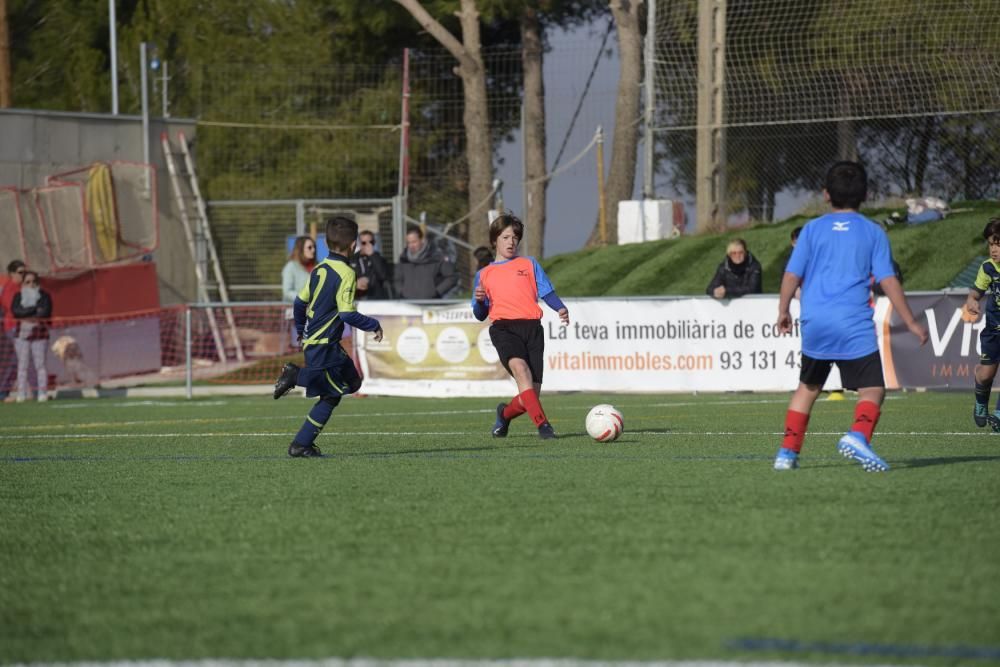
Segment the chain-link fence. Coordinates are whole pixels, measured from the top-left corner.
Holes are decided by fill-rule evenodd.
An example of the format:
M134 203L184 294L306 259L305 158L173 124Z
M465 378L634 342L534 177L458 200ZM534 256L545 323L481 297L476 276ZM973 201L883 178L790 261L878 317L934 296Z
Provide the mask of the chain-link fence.
M313 231L312 225L331 212L343 212L358 220L362 227L378 231L383 255L393 259L401 250L402 233L392 227L392 198L406 194L405 207L413 216L425 211L426 219L462 237L464 225L447 226L467 213L467 185L462 80L454 74L455 59L445 52L413 53L406 69L401 61L391 66L344 65L336 68L206 67L193 74L200 92L196 149L199 180L208 203L211 225L233 299L274 299L282 266L288 257L287 237ZM520 122L520 51L488 50L483 56L489 75L491 130L497 142L512 132ZM403 75L409 79L409 142L403 147ZM408 147L408 182L402 178L403 149Z
M719 202L725 215L743 212L755 220L772 220L781 203L793 200L797 193L817 190L827 166L836 159L860 159L869 170L875 195L933 194L949 199L982 199L1000 195L1000 5L991 0L924 0L913 2L762 0L701 0L678 3L650 0L655 102L652 126L658 171L657 190L694 203L699 181L711 181L713 167L722 175ZM700 167L697 155L699 130L707 143Z

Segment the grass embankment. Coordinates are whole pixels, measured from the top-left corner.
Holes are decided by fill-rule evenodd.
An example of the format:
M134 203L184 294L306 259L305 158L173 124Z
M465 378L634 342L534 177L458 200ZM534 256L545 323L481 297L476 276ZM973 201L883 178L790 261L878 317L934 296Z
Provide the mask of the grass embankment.
M587 249L546 259L542 264L562 296L702 295L718 264L724 258L726 245L730 239L742 237L762 265L764 292L778 292L782 272L791 250L789 241L792 228L806 223L809 218L800 216L772 225L759 225L715 235L702 235L630 245ZM955 212L942 221L919 226L897 225L888 229L894 255L903 272L905 289L909 291L944 289L972 259L987 252L980 234L989 218L1000 215L1000 202L958 202L952 205ZM874 209L862 211L877 221L885 219L891 210Z

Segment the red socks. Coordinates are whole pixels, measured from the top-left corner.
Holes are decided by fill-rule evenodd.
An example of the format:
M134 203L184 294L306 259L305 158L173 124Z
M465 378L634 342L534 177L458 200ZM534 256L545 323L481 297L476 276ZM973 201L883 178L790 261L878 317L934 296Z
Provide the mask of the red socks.
M803 413L789 409L786 414L784 438L780 447L791 450L797 453L801 451L810 416L809 414Z
M810 415L789 409L786 414L784 437L782 441L781 447L800 453L809 421ZM854 422L849 430L861 433L870 444L872 436L880 416L880 408L877 404L870 401L860 401L855 407Z
M511 400L503 410L503 418L509 421L525 413L525 408L522 404L520 398L520 394Z
M527 412L537 427L548 420L545 415L534 389L527 389L513 398L504 410L503 415L504 419L510 420L526 412Z
M859 432L865 436L867 442L871 442L872 436L880 416L880 407L876 404L870 401L860 401L855 408L854 422L850 430Z

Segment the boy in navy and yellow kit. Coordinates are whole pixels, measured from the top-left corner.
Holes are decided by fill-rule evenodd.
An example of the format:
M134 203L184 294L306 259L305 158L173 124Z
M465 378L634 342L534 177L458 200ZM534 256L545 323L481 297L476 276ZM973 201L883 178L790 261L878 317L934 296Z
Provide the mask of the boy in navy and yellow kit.
M287 450L290 457L318 457L323 456L314 442L343 396L358 391L362 382L354 363L340 343L345 325L374 333L374 341L380 342L383 334L379 321L357 312L355 305L356 276L348 261L354 252L358 233L358 225L348 218L337 216L329 219L326 224L327 243L330 253L312 272L307 283L296 297L293 307L295 325L303 348L305 367L301 369L293 363L285 364L275 385L274 398L279 399L295 386L305 387L307 397L320 397Z
M967 297L965 308L967 312L977 318L981 312L980 300L990 291L986 304L986 323L980 334L980 357L974 373L975 381L975 401L973 417L976 425L982 427L989 423L993 431L1000 432L1000 398L994 411L991 415L988 408L993 381L1000 362L1000 218L992 218L985 228L982 235L988 246L989 259L982 263L974 283Z

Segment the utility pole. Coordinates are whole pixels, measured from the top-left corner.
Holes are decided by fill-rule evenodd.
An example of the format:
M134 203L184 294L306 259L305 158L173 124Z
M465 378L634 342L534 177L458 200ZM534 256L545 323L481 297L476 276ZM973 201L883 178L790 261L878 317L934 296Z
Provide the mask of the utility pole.
M10 34L8 22L8 13L7 0L0 0L0 108L10 108L12 104L12 81L10 47Z

